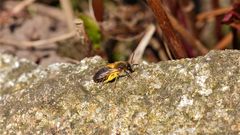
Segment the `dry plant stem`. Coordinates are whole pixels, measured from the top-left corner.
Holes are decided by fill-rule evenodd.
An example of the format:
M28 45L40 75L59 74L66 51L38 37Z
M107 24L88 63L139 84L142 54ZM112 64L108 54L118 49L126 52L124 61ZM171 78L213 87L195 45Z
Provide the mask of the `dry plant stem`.
M175 34L175 32L168 18L166 13L163 8L162 5L161 1L155 0L147 0L147 2L149 6L152 10L156 17L159 25L163 32L164 38L166 41L171 51L175 58L179 59L180 58L184 58L188 57L186 52L181 43L181 41Z
M233 39L233 37L232 33L227 34L221 41L220 41L215 45L214 49L223 49L227 48L227 45L228 47L231 43Z
M59 21L63 21L64 22L66 20L64 16L63 15L62 11L56 8L51 8L53 7L46 6L42 4L33 4L29 6L29 8L37 13L48 16Z
M79 39L84 37L81 36L86 34L83 23L84 22L80 19L76 19L74 20L76 35L75 34L76 38L80 38Z
M75 30L72 31L65 34L63 34L59 36L48 39L46 39L35 41L17 41L10 39L0 39L0 44L6 44L11 45L16 47L25 49L26 48L33 47L37 47L46 45L57 42L65 40L71 38L75 37L79 39L84 38L80 36L86 33L84 32L86 31L81 31L85 29L83 29L83 24L82 20L76 19L74 25L75 23L74 27L75 25ZM86 38L85 40L87 40Z
M37 3L33 3L30 5L28 5L28 9L29 9L34 12L34 13L39 14L50 17L53 19L60 21L64 21L66 20L64 16L63 15L62 11L60 9L47 6L47 5ZM8 6L11 5L15 5L17 8L17 4L18 5L22 2L12 1L6 1L5 3L7 6L8 4L7 9L12 9Z
M168 16L174 28L183 38L185 40L196 49L197 49L198 52L202 55L206 54L208 51L208 49L196 38L190 33L181 25L178 22L172 15L168 14Z
M167 43L163 40L163 33L161 29L159 28L161 27L157 27L157 32L161 39L163 45L165 49L165 51L167 55L170 60L173 60L173 57L170 51L168 45L167 47Z
M161 44L160 46L160 44L156 38L152 38L150 42L150 43L153 47L155 49L158 51L158 55L159 55L161 61L165 61L168 60L168 57L165 50Z
M64 59L68 62L74 64L79 64L81 62L79 61L71 58L65 57L61 57Z
M11 39L0 39L0 43L2 44L6 44L11 45L16 47L21 48L36 47L45 45L53 43L64 40L71 38L75 36L75 31L72 31L72 32L58 36L59 37L55 37L48 39L44 40L32 41L15 41Z
M83 43L89 50L88 49L89 53L88 53L90 57L91 54L92 46L92 45L91 41L90 41L88 36L85 30L83 22L81 19L75 19L74 21L76 34L74 38L76 39L74 40L79 40L83 41Z
M169 48L165 42L164 41L164 46L167 54L170 60L174 60L174 59L169 49Z
M89 0L88 2L89 12L92 18L93 17L95 20L96 22L96 16L95 18L93 5L92 2L93 4L93 0Z
M25 49L25 48L42 46L47 45L53 43L71 38L77 35L76 34L74 27L73 20L73 16L71 7L69 1L65 0L61 0L61 4L67 17L68 23L69 28L71 31L65 34L55 37L49 39L45 39L36 41L16 41L12 39L0 39L0 43L2 44L6 44L14 46L20 48ZM62 16L62 12L61 14L59 10L53 10L55 9L50 10L50 8L48 8L42 5L38 4L34 4L30 6L30 7L44 14L47 14L56 19L61 21L65 19ZM17 13L19 12L25 7L31 4L35 0L26 0L22 2L18 4L17 4L16 8L13 9L13 13Z
M150 24L147 28L146 33L138 45L134 52L130 57L129 62L136 64L139 63L143 56L144 52L144 51L146 48L156 29L156 27L152 24ZM132 57L133 59L131 62Z
M61 6L63 10L67 21L67 26L68 24L69 31L74 31L74 25L73 20L74 16L73 18L73 12L70 2L70 0L60 0Z
M201 13L197 15L197 21L201 21L200 22L205 20L208 19L206 20L213 18L213 17L221 15L230 11L231 9L232 11L232 7L227 7L225 8L217 9L212 11L206 12Z
M12 13L14 14L18 14L20 12L26 7L34 2L36 0L25 0L21 2L12 9Z

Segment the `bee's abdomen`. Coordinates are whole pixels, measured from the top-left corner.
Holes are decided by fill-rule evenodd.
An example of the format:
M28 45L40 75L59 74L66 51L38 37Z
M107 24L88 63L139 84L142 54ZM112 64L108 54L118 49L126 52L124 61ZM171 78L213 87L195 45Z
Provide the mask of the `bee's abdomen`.
M93 77L94 82L99 83L100 82L104 82L108 77L109 71L109 67L106 67L102 68L98 71L97 71Z

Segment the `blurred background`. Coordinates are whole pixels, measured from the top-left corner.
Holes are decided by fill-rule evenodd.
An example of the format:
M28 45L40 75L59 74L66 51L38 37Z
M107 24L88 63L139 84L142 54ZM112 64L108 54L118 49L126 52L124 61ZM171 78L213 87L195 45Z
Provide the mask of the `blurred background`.
M109 62L124 60L129 60L131 55L136 58L135 62L142 60L150 62L156 62L186 57L191 58L204 55L212 50L233 49L240 49L240 0L68 0L0 0L0 53L7 53L21 58L25 58L43 66L58 62L68 62L75 63L84 58L99 55Z

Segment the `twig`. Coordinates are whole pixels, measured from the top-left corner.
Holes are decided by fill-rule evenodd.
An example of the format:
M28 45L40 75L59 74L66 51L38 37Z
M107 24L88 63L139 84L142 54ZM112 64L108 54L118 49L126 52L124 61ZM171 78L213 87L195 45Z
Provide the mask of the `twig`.
M96 18L94 12L93 4L93 0L88 0L88 4L89 12L90 16L95 19L96 22Z
M144 51L153 35L156 29L156 27L152 24L150 24L147 28L146 32L144 36L140 42L132 55L131 55L129 60L131 60L132 59L132 61L130 62L137 64L135 63L139 63L143 56L144 52ZM132 58L134 56L133 60Z
M64 16L63 17L63 13L60 9L56 8L53 8L48 6L42 5L44 4L35 3L29 6L29 7L31 10L35 12L43 15L48 16L59 21L65 22L64 21L66 20Z
M231 44L233 37L232 33L227 34L221 41L220 41L215 45L214 49L223 49L227 48L228 45Z
M234 8L231 7L225 7L227 8L222 8L211 11L201 13L197 15L197 21L201 22L202 21L207 20L205 19L210 19L217 16L221 15L228 12Z
M173 60L173 57L169 49L169 45L168 47L166 42L165 41L164 39L163 41L163 33L161 29L159 28L161 27L157 27L157 32L160 37L162 44L164 47L165 51L167 55L170 60Z
M153 47L155 49L159 52L158 53L160 60L164 61L168 60L168 57L165 50L161 44L160 46L160 42L157 42L159 41L155 38L152 38L150 42L150 43Z
M65 61L73 64L79 64L80 62L80 61L67 57L62 57Z
M18 41L11 39L6 39L4 38L0 39L0 43L2 44L6 44L11 45L16 47L26 49L24 48L35 47L43 46L45 45L57 42L71 38L75 37L79 39L83 37L80 36L84 33L80 30L83 29L83 24L81 20L77 20L74 26L73 20L69 18L73 18L74 17L69 17L68 20L68 24L70 28L68 29L74 29L69 32L65 34L54 37L49 39L45 39L36 41ZM69 14L67 15L72 14L69 16L73 16L72 13L71 9L69 9L69 7L67 6L71 6L66 4L70 2L67 2L64 0L62 2L63 7L65 7L64 10L66 15ZM57 19L62 20L62 17L59 16L59 14L58 10L54 10L54 14L50 14L53 16L51 17L55 17L55 13L57 16L56 20ZM44 6L38 5L34 4L36 5L33 5L33 8L37 8L37 10L44 8ZM76 29L75 27L76 24Z
M56 20L60 21L64 21L67 19L63 16L63 12L58 8L50 7L43 4L35 3L30 4L32 5L28 5L28 9L29 9L34 12L38 14L39 14L50 17ZM6 8L7 10L11 10L13 9L12 6L15 7L20 3L22 2L12 1L7 1L5 2Z
M58 36L59 37L55 37L48 39L44 40L32 41L17 41L10 39L0 39L0 43L3 44L7 44L17 47L22 48L35 47L42 46L48 44L54 43L60 41L68 39L75 36L75 31L72 32Z
M36 0L25 0L21 2L12 9L12 13L14 14L17 14L21 11L26 7L34 2Z
M181 43L181 41L175 34L175 32L168 18L166 13L163 8L162 5L161 1L155 0L147 0L147 2L150 8L151 8L155 15L157 19L158 23L164 34L164 38L166 41L171 51L175 58L186 58L187 56L187 54L184 48Z
M178 22L172 15L168 14L168 16L175 30L183 37L185 38L183 39L188 41L187 42L200 52L201 55L203 55L207 53L208 51L208 49L196 38L191 34L182 26L178 23Z
M70 31L74 31L74 25L73 21L74 19L73 15L73 11L69 0L60 0L61 6L63 9L66 19L69 30Z

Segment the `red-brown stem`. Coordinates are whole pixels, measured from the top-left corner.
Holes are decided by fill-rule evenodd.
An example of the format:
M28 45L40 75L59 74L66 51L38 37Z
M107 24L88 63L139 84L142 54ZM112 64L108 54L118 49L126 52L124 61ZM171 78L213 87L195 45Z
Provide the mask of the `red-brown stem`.
M193 35L195 34L192 34L189 32L180 24L178 22L173 16L169 14L168 16L174 28L183 38L183 39L189 43L189 45L196 49L201 55L205 55L208 51L208 49Z
M175 58L179 59L180 58L184 58L188 57L186 52L182 45L180 40L175 34L175 32L167 16L167 15L162 6L162 4L160 0L147 0L147 2L149 6L152 10L155 15L159 25L163 32L164 37L171 51Z
M237 29L233 27L232 28L233 40L232 38L233 49L237 49L240 50L240 45L239 47L240 41L239 34L238 29Z
M103 0L92 0L92 6L94 11L94 15L96 19L98 22L102 22L103 20L104 13L104 9Z
M198 19L196 20L200 22L205 20L207 19L210 19L216 16L222 15L232 10L234 8L230 7L224 7L226 8L221 8L210 11L205 12L198 14L196 18Z
M215 23L215 34L217 38L217 40L218 40L222 39L221 26L222 24L221 23L222 17L220 16L216 16L215 21L216 25ZM213 10L218 9L219 9L220 5L219 7L219 0L212 0L212 6Z

